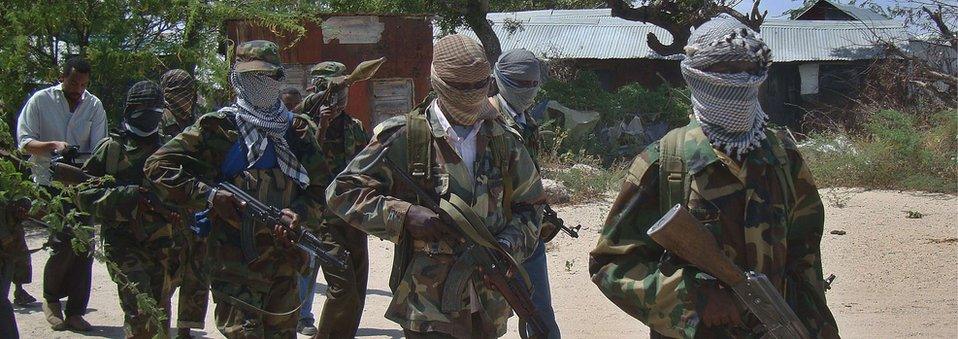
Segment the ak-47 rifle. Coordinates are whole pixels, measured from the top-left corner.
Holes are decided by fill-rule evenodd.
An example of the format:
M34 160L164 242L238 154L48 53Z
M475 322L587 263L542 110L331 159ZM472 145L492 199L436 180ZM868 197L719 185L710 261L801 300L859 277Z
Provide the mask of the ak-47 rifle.
M646 233L659 245L703 271L713 276L731 288L745 306L764 326L762 338L790 338L806 339L810 337L804 325L764 274L753 272L745 272L734 264L720 249L714 236L687 210L678 203L650 228Z
M579 237L578 231L583 227L580 225L570 228L564 225L564 220L560 218L556 212L552 209L550 205L546 204L545 203L542 218L543 226L540 230L540 238L544 242L550 242L560 231L564 232L574 239ZM548 227L545 225L553 225Z
M524 338L547 338L549 331L545 322L537 312L531 298L531 286L528 285L526 276L520 277L520 268L510 254L503 249L497 242L492 242L492 248L478 244L474 239L460 234L464 233L459 229L448 229L449 232L466 242L467 248L464 255L472 255L470 259L475 261L486 283L501 294L520 319L520 335ZM385 155L387 152L383 150L381 159L384 163L406 187L410 188L423 206L437 213L444 224L454 228L458 225L454 218L440 206L440 202L421 188L411 176L400 168ZM526 328L525 324L532 328L533 334L524 333ZM474 225L478 228L486 225Z
M89 155L89 153L80 153L78 146L72 145L66 148L62 151L54 152L50 164L50 170L52 174L52 180L61 182L65 185L75 185L84 182L92 177L83 172L80 168L83 164L78 161L79 157L83 155Z
M292 228L292 220L278 208L266 204L253 197L238 187L230 183L224 182L217 185L217 189L230 193L243 204L246 216L266 225L280 225L291 235L291 240L301 249L313 255L325 267L334 267L342 270L346 268L345 259L334 256L324 249L326 245L314 234L304 227ZM241 228L240 245L243 254L247 261L251 261L259 256L255 248L254 222L245 222Z

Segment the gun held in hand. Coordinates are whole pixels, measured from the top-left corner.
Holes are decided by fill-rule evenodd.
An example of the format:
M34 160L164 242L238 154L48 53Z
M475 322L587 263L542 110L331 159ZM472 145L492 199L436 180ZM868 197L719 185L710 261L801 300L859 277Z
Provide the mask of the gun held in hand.
M650 228L647 233L653 240L667 250L688 262L693 266L713 276L732 289L742 303L763 325L764 338L796 338L805 339L810 337L803 324L764 274L753 272L745 272L734 264L721 250L715 237L686 209L678 203Z

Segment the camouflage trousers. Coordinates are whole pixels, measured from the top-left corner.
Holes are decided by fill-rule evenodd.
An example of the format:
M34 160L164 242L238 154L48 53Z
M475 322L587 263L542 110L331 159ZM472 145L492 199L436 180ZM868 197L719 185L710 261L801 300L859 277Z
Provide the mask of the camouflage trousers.
M369 264L368 257L367 234L353 227L343 224L324 224L319 228L325 243L331 250L334 255L342 255L345 250L349 252L346 269L342 270L331 267L323 267L322 271L328 284L326 299L318 325L318 333L314 338L351 338L356 336L364 308L367 285Z
M127 338L152 338L158 334L165 337L169 324L169 299L164 298L165 288L169 285L166 280L167 270L166 250L161 248L150 248L130 239L114 239L105 236L104 250L106 257L117 265L108 265L108 270L114 282L118 283L118 293L121 308L124 313L124 331ZM155 301L157 305L166 315L167 320L159 324L148 313L141 311L136 292L144 293ZM136 291L124 284L124 280L136 286Z
M180 288L177 306L176 328L186 328L203 329L208 305L210 284L209 279L209 264L207 256L207 243L205 239L197 236L187 228L185 231L174 230L174 246L170 249L169 286L164 298L171 299L176 288Z
M211 286L215 303L214 317L217 328L224 336L231 339L262 338L272 339L277 338L296 339L296 327L299 316L298 306L299 302L296 276L280 276L275 279L267 291L255 291L241 284L212 280ZM233 298L243 300L255 304L264 305L265 310L271 312L281 312L282 314L267 314L236 302Z

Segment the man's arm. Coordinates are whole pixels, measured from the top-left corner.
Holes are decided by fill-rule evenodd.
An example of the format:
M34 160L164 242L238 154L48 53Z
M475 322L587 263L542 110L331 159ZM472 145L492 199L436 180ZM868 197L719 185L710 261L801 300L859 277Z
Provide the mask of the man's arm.
M222 157L232 144L221 132L225 129L231 129L232 125L224 126L229 123L225 116L212 113L204 116L195 124L189 127L165 144L146 160L144 173L161 199L172 205L180 205L193 211L204 210L212 188L204 183L201 178L210 180L219 176L219 167L213 156L218 154Z
M693 337L697 324L694 301L696 283L693 278L694 273L681 268L675 269L664 267L660 263L664 250L647 236L646 231L662 216L659 205L658 148L658 143L652 145L637 157L630 168L622 187L609 212L596 247L591 251L589 268L592 279L604 295L625 312L641 321L657 332L670 337Z
M61 151L69 145L63 141L43 141L40 137L40 125L42 117L42 113L39 106L39 98L35 93L27 102L24 106L18 118L17 127L17 142L20 149L32 155L46 156L55 151Z
M791 142L783 138L790 160L795 192L795 200L791 206L790 227L788 234L786 263L788 278L787 297L795 312L804 322L812 337L838 338L837 324L826 303L824 286L820 244L824 228L824 207L811 174L798 151Z
M100 182L95 184L90 188L79 192L77 202L79 209L89 214L98 220L103 220L119 222L128 222L134 220L139 213L139 185L110 185ZM120 154L116 147L124 147L112 140L100 144L93 152L90 158L85 163L82 168L84 172L92 176L99 177L106 175L116 175L106 170L106 162L111 161L116 161L116 159L108 159L108 154Z
M510 173L504 174L511 177L513 184L513 190L511 198L511 206L502 206L511 209L512 218L507 226L496 237L507 241L512 247L507 249L518 262L524 261L535 249L538 244L539 236L539 226L541 222L541 215L535 206L544 202L544 194L540 175L527 150L519 144L516 137L511 160Z
M374 236L397 243L403 233L403 225L408 211L412 204L391 195L393 183L393 174L382 162L381 156L388 156L394 163L405 164L405 158L400 156L401 150L405 150L405 137L396 137L391 145L382 144L394 133L406 133L399 127L402 117L397 117L383 123L381 132L377 133L367 147L361 151L333 181L326 190L327 208L354 227Z
M297 152L298 159L307 171L310 181L309 185L305 188L303 194L299 194L295 200L291 202L290 209L299 215L300 225L319 225L322 221L325 208L325 190L334 175L330 166L329 160L324 158L317 141L317 129L307 116L297 115L294 119L292 127L296 136L299 140L301 151Z

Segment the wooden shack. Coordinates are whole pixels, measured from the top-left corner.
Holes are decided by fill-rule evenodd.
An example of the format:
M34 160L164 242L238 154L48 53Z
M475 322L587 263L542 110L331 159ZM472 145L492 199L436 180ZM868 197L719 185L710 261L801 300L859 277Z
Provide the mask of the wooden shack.
M320 24L307 23L307 33L298 42L291 36L282 36L252 22L238 20L226 21L226 36L236 44L253 40L267 40L275 42L281 47L281 59L286 65L288 86L298 88L304 95L309 79L308 71L311 67L323 61L337 61L345 64L350 71L362 61L383 57L387 59L374 78L368 81L355 84L350 88L347 113L362 121L368 133L374 125L392 116L406 113L427 96L429 89L429 77L433 38L431 18L424 15L343 15L331 14L322 16Z

